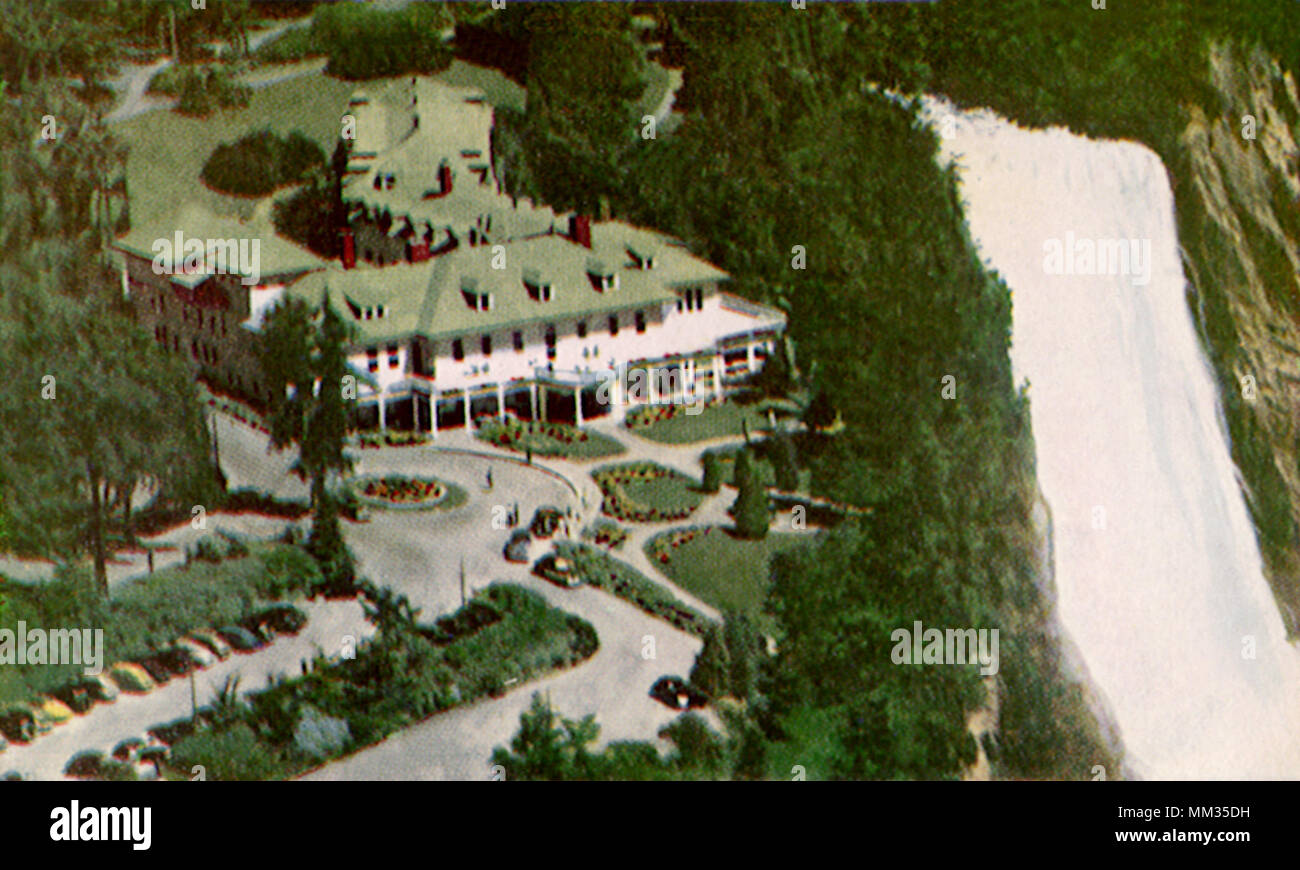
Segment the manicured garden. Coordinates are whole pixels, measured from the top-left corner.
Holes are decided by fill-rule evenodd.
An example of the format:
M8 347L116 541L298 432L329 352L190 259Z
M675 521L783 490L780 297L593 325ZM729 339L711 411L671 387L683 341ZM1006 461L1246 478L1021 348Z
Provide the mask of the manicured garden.
M426 717L485 696L499 696L510 686L586 660L599 648L594 628L586 621L548 605L538 594L515 585L495 584L477 594L466 607L430 626L402 617L380 623L380 635L360 648L355 659L316 659L309 673L248 696L247 702L218 699L200 715L199 723L176 729L167 774L171 778L188 778L193 765L203 765L208 780L248 780L291 777L374 743Z
M603 467L592 472L592 477L604 495L602 512L623 522L655 522L679 520L688 517L705 498L696 481L674 470L649 462L639 462L620 465Z
M463 489L453 484L432 478L419 478L393 474L362 477L353 482L352 487L357 499L367 506L386 509L423 509L446 508L458 506L466 501L467 496Z
M760 615L770 582L769 567L771 557L779 551L815 542L819 537L818 532L770 532L760 540L746 540L733 535L723 527L708 526L670 530L647 541L645 552L650 561L675 583L721 611L739 611L755 617Z
M583 540L591 542L595 546L613 550L621 547L628 537L628 531L616 523L604 518L600 518L583 530L582 535Z
M609 457L623 452L624 447L615 440L604 435L565 424L542 421L526 422L513 419L484 418L479 422L475 437L489 444L523 454L574 459L592 459Z
M363 432L357 435L357 445L363 449L371 449L389 446L419 446L430 442L429 437L423 433L389 429L377 432Z
M702 407L679 403L639 407L629 412L625 421L626 426L640 436L659 443L670 444L684 444L744 434L746 425L752 435L769 427L767 415L768 408L774 408L780 416L790 414L794 406L790 402L767 401L743 404L733 400L720 402L711 399L704 402Z
M556 555L572 563L574 572L586 584L614 594L654 617L665 620L679 629L702 639L712 623L708 618L683 603L662 586L647 578L628 565L589 545L558 541L555 548Z

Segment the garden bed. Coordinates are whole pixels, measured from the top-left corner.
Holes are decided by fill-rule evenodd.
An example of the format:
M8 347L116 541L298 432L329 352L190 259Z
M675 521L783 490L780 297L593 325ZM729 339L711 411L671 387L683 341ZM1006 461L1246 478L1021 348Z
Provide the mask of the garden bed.
M453 507L464 503L467 497L463 489L453 484L432 478L421 478L392 474L360 477L350 485L359 503L370 507L393 510L424 510Z
M674 470L649 462L603 467L592 472L592 477L603 493L602 511L609 516L625 522L657 522L681 520L689 516L699 505L705 497L694 480Z
M588 545L557 541L555 551L558 556L569 560L574 565L574 571L586 584L609 592L627 601L650 615L663 620L683 631L702 639L712 623L708 618L678 600L672 593L626 564Z
M494 446L520 453L531 453L538 456L578 459L592 459L612 456L623 452L623 446L609 437L565 424L541 421L523 422L511 418L504 420L494 418L481 421L476 434L477 438Z

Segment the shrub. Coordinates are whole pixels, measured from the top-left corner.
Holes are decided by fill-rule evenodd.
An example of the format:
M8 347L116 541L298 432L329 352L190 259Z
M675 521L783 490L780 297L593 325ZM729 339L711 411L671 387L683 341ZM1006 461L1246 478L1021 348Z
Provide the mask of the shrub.
M282 755L275 747L262 742L247 724L240 722L223 731L204 731L186 736L173 746L170 766L189 776L194 766L202 766L206 780L221 781L243 781L273 779L285 773L287 769Z
M180 77L177 91L180 99L176 110L183 114L201 117L209 114L216 109L247 106L250 89L235 82L225 71L214 68L199 68L187 67Z
M715 493L719 492L723 476L723 466L721 461L715 453L706 453L703 458L703 465L704 471L702 485L703 490L710 493Z
M294 734L294 746L302 753L314 759L320 760L341 754L351 739L350 729L346 720L329 717L309 705L302 709Z
M249 196L263 196L283 186L300 182L308 171L325 163L325 154L315 143L296 130L283 138L266 129L247 134L234 143L222 143L216 147L203 166L200 177L210 187L222 193Z

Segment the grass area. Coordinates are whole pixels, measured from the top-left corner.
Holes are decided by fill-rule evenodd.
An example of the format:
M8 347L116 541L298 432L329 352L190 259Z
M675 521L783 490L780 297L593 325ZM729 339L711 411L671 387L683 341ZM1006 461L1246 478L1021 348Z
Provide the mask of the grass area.
M609 516L628 522L654 522L682 519L690 515L702 502L704 495L699 489L698 482L674 470L650 462L639 462L620 465L606 466L592 472L592 477L603 493L602 511Z
M720 525L673 530L654 537L645 544L646 556L675 583L721 611L739 611L759 619L770 581L769 568L771 556L780 551L814 542L819 538L816 532L772 532L760 540L746 540L735 537Z
M788 411L787 407L764 402L744 405L734 402L724 402L716 404L707 404L697 413L691 413L691 406L680 404L654 406L638 408L627 414L626 426L641 437L663 444L684 444L731 436L739 437L744 434L746 422L752 435L768 427L767 408L772 407Z
M236 623L267 602L308 590L321 579L317 564L300 548L282 544L251 544L247 555L215 561L200 560L159 570L152 575L116 588L107 602L99 597L88 571L74 568L50 583L35 585L8 583L4 584L4 627L22 620L32 628L100 628L104 629L103 666L139 657L196 629ZM36 693L46 692L81 674L81 665L11 665L0 667L0 704L28 699Z
M199 175L209 155L221 142L232 142L257 129L266 128L282 136L298 129L327 153L332 153L340 131L339 120L356 85L313 73L252 92L247 108L218 110L205 118L189 118L170 111L153 111L113 125L113 133L128 147L127 178L133 223L139 224L168 219L179 205L194 201L218 214L248 218L264 199L226 196L206 188Z
M586 584L614 594L654 617L665 620L679 629L700 638L704 636L712 621L675 598L673 594L628 565L599 550L585 544L557 541L555 548L557 555L571 561L577 574Z
M547 457L558 457L583 460L609 457L624 452L624 447L614 439L599 433L559 423L538 422L532 423L510 419L504 420L492 419L483 421L475 433L477 438L490 444L519 453Z
M553 607L533 591L507 584L492 584L453 616L439 620L437 629L418 625L362 646L355 659L318 660L310 673L252 695L249 704L232 707L216 703L201 716L202 729L175 742L170 765L173 774L185 773L195 764L205 765L208 780L251 780L296 776L325 761L336 759L376 742L427 716L485 696L502 694L508 682L526 681L585 660L599 648L595 630L588 622Z

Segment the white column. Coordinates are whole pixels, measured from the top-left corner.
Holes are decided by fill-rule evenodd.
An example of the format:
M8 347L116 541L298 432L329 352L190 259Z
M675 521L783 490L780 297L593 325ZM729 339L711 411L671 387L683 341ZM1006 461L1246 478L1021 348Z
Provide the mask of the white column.
M504 388L502 384L497 384L498 418L504 420L506 416L506 410L504 404Z
M534 381L530 386L530 416L533 421L537 420L538 416L538 408L539 400L537 383Z
M583 421L581 405L582 391L581 385L574 390L575 412L575 425L579 427L583 426Z
M377 399L379 414L379 427L382 431L386 429L386 423L385 404L383 394L379 394Z
M754 373L754 363L755 359L754 350L754 345L752 340L747 343L746 348L747 369L749 373Z
M469 388L464 389L464 423L466 428L468 429L472 428L471 413L471 396Z
M437 410L438 394L436 390L432 390L429 395L430 409L430 431L435 438L438 431Z
M716 353L713 358L712 364L713 372L713 390L715 398L721 398L723 393L723 373L722 356L720 353Z

